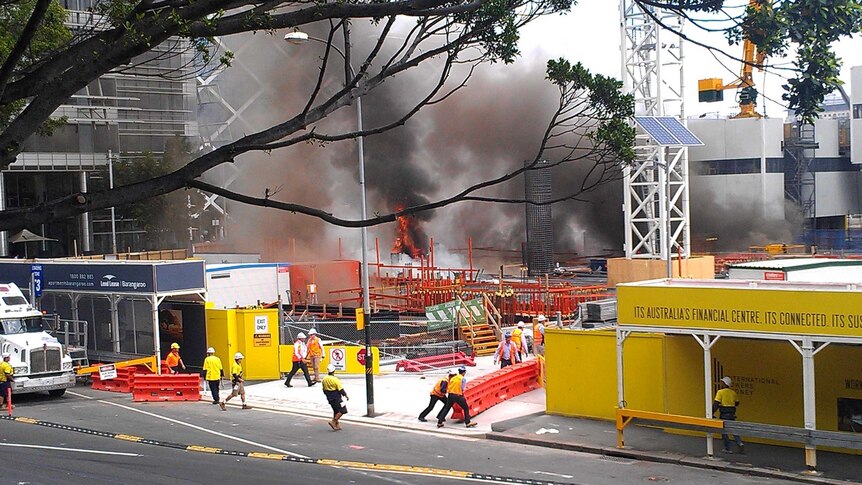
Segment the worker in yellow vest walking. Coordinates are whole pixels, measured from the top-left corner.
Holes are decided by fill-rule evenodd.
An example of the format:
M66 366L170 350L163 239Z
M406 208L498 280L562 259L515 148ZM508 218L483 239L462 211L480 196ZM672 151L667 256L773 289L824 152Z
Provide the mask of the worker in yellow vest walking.
M438 422L436 427L442 428L447 415L455 403L462 409L464 416L464 422L466 427L470 428L474 427L478 424L471 421L469 406L464 396L466 388L467 381L465 377L466 371L466 367L462 366L458 368L458 373L450 379L447 387L448 395L447 402L443 409L438 413L437 418Z
M340 381L334 374L336 369L333 364L329 364L327 368L328 375L323 378L322 385L322 389L333 411L333 419L327 423L334 431L338 431L342 429L339 421L342 416L347 413L346 402L349 398Z
M203 369L204 377L208 384L211 392L213 401L212 404L216 405L220 403L219 392L221 378L224 376L224 372L221 360L215 355L215 350L212 346L207 349L207 356L203 363Z
M455 369L450 369L447 376L444 377L439 380L431 390L429 404L419 415L418 420L422 422L427 422L426 416L432 411L438 401L443 403L444 407L445 407L447 400L447 393L449 381L456 373Z
M719 411L719 418L723 420L736 420L736 409L739 404L737 394L731 389L732 381L730 377L725 376L721 379L722 387L715 395L713 406L713 413ZM729 454L733 453L730 447L731 442L729 433L722 433L724 447L723 451ZM744 454L744 445L740 436L735 435L734 440L738 447L739 453Z
M524 333L525 324L523 321L519 321L516 329L512 333L512 339L517 349L519 356L519 361L523 361L524 358L526 358L527 350L527 346L526 337Z
M307 340L308 355L311 367L311 370L314 376L313 378L314 382L321 382L319 375L319 369L322 357L325 351L321 341L315 328L310 328Z
M5 403L1 407L10 405L11 385L14 380L14 369L10 363L11 354L7 352L2 354L2 361L0 361L0 403Z
M220 406L223 411L226 410L226 402L234 397L239 396L241 397L242 405L242 409L251 409L251 407L246 404L246 393L244 387L244 381L242 363L244 357L242 353L238 352L234 354L234 363L231 364L231 371L232 388L231 393L225 400L220 403Z

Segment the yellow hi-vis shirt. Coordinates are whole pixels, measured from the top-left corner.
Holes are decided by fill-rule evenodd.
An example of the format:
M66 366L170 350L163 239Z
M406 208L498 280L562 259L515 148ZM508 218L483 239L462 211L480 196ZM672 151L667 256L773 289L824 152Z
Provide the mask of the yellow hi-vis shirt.
M728 388L723 388L718 391L715 396L714 401L718 402L722 407L736 407L738 402L737 394L732 389Z
M463 395L462 383L464 376L460 374L457 374L451 378L448 385L447 390L449 394Z
M14 370L12 366L8 362L4 361L0 361L0 382L6 382L8 376L12 376L14 374Z
M235 361L234 361L231 366L231 374L233 378L242 378L243 370L241 365Z
M519 353L522 350L521 347L522 344L521 337L523 330L519 328L516 328L512 333L512 340L514 343Z
M328 375L323 378L322 383L322 389L324 392L341 391L344 389L340 381L336 376L332 375Z
M215 355L211 355L206 357L203 363L203 368L206 373L205 376L205 380L212 381L220 379L223 368L222 364L219 358Z

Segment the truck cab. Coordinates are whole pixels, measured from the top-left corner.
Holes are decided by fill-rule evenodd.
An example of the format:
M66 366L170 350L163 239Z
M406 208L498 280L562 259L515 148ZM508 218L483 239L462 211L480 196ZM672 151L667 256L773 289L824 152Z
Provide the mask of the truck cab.
M76 379L71 356L60 342L48 332L50 325L44 315L30 304L16 285L0 283L0 351L11 354L10 363L14 370L14 381L12 385L12 393L19 394L46 391L56 397L63 395L66 389L75 385Z

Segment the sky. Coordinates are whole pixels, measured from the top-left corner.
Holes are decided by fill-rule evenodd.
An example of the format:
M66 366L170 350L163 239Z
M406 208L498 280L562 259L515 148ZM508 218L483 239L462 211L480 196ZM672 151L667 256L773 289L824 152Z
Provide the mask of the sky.
M564 57L572 61L580 61L588 68L595 72L620 78L621 70L619 16L619 0L578 0L578 4L567 14L540 19L523 29L521 48L524 58L540 57L551 58ZM735 93L725 92L725 102L713 103L697 103L697 79L719 77L726 83L732 81L738 74L741 64L733 59L719 57L727 68L723 67L708 50L688 42L684 47L686 90L686 114L692 118L702 114L718 112L723 115L735 112ZM768 100L781 101L783 79L773 74L767 74L764 82L764 72L755 72L755 80L762 95L768 98L764 108L768 116L784 117L784 106ZM849 95L850 77L850 67L862 65L862 37L856 36L836 44L836 52L843 61L842 78ZM708 34L689 26L684 33L700 41L723 49L733 56L741 57L742 46L729 46L721 34ZM729 5L739 5L741 0L727 0ZM775 63L781 62L773 59L766 62Z

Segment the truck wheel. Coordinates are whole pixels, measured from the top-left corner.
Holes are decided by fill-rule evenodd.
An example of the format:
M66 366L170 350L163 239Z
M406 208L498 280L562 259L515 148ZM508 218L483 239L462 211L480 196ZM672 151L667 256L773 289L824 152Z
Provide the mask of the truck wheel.
M57 390L52 390L48 391L50 396L55 398L60 397L64 395L66 391L66 389L55 389Z

